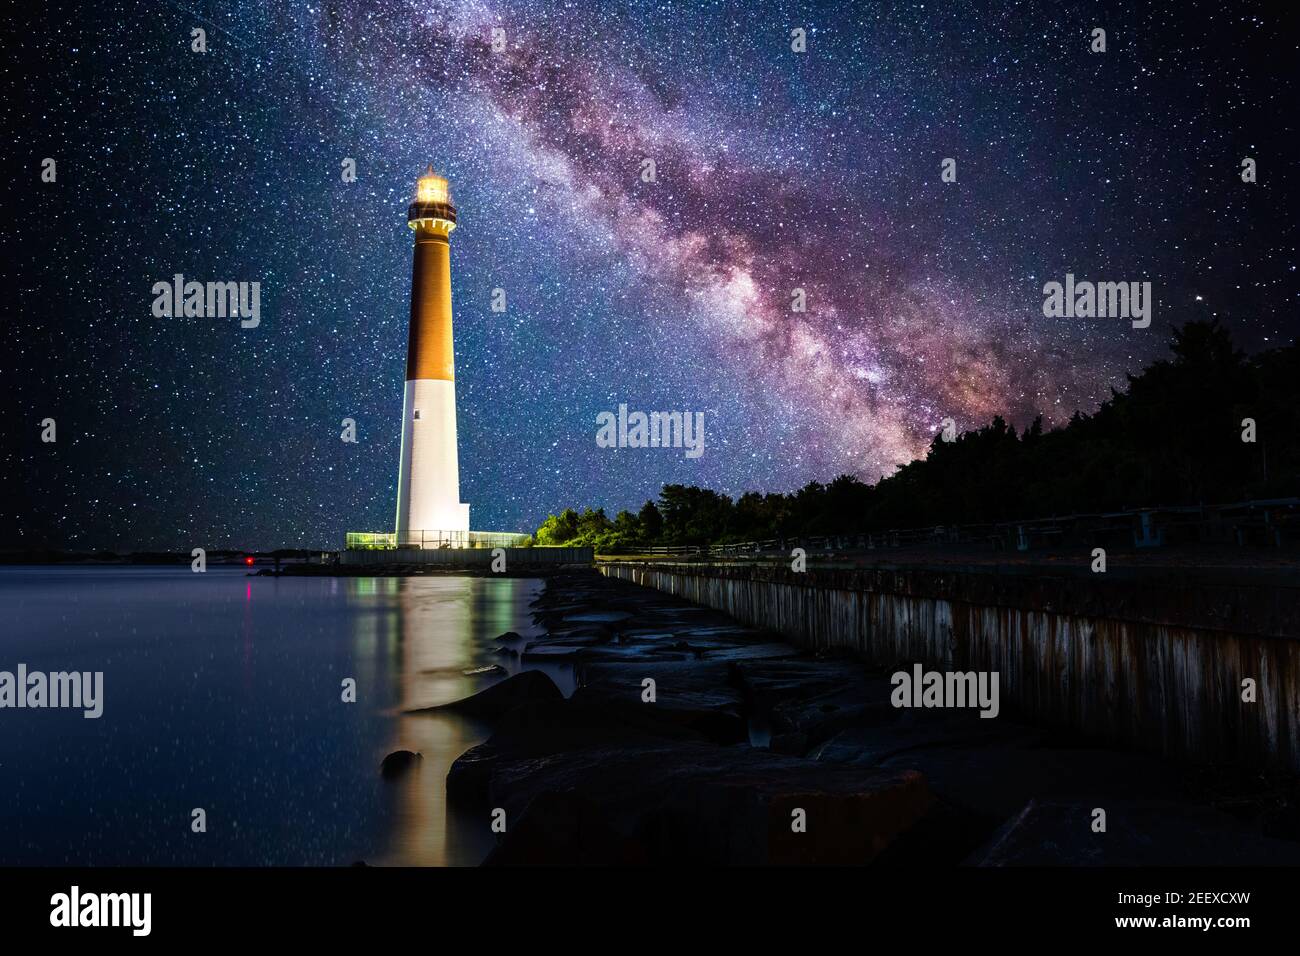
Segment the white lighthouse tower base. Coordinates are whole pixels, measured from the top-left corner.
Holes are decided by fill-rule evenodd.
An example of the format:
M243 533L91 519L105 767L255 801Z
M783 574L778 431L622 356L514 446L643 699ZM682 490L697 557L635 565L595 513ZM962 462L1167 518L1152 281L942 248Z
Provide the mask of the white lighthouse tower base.
M469 504L460 503L454 380L421 379L405 382L396 528L399 546L440 547L445 545L461 547L466 545L469 528Z

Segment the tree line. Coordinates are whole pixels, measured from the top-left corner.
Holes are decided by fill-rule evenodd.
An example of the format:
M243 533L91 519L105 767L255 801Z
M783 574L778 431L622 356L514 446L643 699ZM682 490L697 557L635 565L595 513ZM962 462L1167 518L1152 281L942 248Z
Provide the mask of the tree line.
M1154 506L1206 504L1300 495L1300 345L1276 348L1249 357L1235 347L1227 330L1216 321L1194 321L1173 330L1170 358L1153 362L1088 416L1078 412L1063 426L1044 430L1041 416L1020 432L1001 418L948 440L937 434L926 455L871 485L847 474L785 494L748 492L734 499L710 489L670 483L635 513L623 509L611 520L603 508L568 508L543 520L533 538L537 545L589 545L606 552L658 545L701 545L804 535L851 534L948 524L972 524Z

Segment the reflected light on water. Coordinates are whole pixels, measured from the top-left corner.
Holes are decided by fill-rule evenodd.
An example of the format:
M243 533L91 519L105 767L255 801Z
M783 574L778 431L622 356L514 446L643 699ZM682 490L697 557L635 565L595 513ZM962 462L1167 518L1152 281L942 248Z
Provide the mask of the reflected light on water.
M389 680L396 700L394 733L385 751L412 750L424 756L416 769L390 785L392 821L388 850L376 863L394 865L471 865L479 863L495 843L487 815L447 806L445 781L447 773L456 758L491 735L489 726L453 713L409 715L406 711L446 704L479 691L521 669L518 656L494 654L495 638L509 629L530 636L527 605L540 591L539 581L513 579L432 577L354 579L350 600L384 609L382 614L357 614L354 647L357 660L374 660L373 680ZM466 675L466 671L491 665L501 668L497 673Z

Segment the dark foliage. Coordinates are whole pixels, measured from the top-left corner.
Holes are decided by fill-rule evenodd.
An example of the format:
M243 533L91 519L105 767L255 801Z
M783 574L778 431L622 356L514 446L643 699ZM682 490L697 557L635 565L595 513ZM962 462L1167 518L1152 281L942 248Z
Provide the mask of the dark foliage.
M1170 358L1153 363L1088 417L1077 412L1067 425L1044 432L1040 417L1019 434L1000 417L947 443L937 435L925 458L910 463L871 486L845 474L826 484L814 482L788 495L748 492L735 501L709 489L665 484L657 504L647 501L636 516L624 510L612 523L602 510L552 514L537 532L538 544L590 544L605 550L660 544L703 544L787 536L862 532L946 524L971 524L1152 506L1188 505L1296 495L1300 488L1300 345L1274 349L1249 358L1235 348L1227 331L1216 322L1194 322L1174 330ZM1243 441L1246 419L1254 420L1256 441Z

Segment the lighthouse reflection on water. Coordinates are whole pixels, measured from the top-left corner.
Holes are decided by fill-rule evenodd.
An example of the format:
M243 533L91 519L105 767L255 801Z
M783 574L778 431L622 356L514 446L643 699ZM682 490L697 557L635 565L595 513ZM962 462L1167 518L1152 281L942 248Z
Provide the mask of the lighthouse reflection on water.
M391 700L392 732L390 740L374 756L376 784L389 819L387 848L369 863L384 865L478 865L496 842L488 818L479 807L461 808L447 804L446 778L451 765L462 753L490 737L491 727L456 713L410 714L406 711L448 703L476 693L522 668L518 655L495 653L498 636L511 629L527 637L533 635L518 622L530 620L530 604L543 588L541 580L487 577L421 576L342 579L338 584L349 589L348 601L358 609L372 611L354 615L353 649L359 700ZM416 767L395 781L378 780L377 768L386 754L396 750L410 750L423 755ZM543 668L567 695L572 689L572 670L553 665Z

